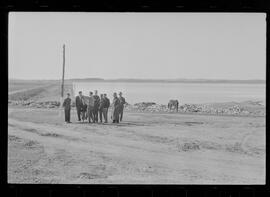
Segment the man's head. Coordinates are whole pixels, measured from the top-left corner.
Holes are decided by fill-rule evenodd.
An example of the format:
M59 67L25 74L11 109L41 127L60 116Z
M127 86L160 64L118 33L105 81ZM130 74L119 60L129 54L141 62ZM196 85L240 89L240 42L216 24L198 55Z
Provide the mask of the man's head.
M103 94L100 94L100 98L103 98Z
M107 95L108 94L103 94L106 99Z
M96 89L95 91L95 95L98 95L98 91Z
M121 97L122 96L122 92L119 92L119 96Z
M113 97L117 97L117 93L115 93L117 92L113 93Z
M79 95L82 96L82 91L79 91Z
M70 93L67 93L67 98L70 98Z
M93 92L90 91L89 94L91 97L93 94Z

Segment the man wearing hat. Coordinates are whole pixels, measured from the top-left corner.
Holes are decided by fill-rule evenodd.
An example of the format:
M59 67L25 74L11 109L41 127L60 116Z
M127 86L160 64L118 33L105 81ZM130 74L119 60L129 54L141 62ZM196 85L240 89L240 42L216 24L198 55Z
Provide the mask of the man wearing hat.
M118 97L117 98L117 93L113 93L113 98L114 96L112 106L112 115L111 117L113 121L113 123L119 123L119 119L120 105L120 101Z
M122 92L119 92L120 107L119 108L119 114L120 118L119 116L120 121L122 121L123 117L124 104L126 103L125 99L126 98L122 97Z
M88 121L90 124L92 120L93 123L95 123L94 112L94 102L95 100L93 96L93 92L90 92L89 94L89 98L87 111L88 115Z
M83 106L83 100L82 100L83 98L82 91L79 91L79 95L77 96L76 96L75 100L75 104L77 111L78 121L81 121L81 113Z
M103 110L105 105L105 101L104 96L103 94L100 94L100 98L99 109L99 115L100 123L102 123ZM105 117L104 118L105 120Z
M107 97L107 94L104 94L103 97L104 101L105 101L103 109L103 114L105 121L105 123L108 123L108 109L110 106L110 101Z
M98 116L100 101L100 97L98 96L98 92L99 91L95 90L95 95L93 96L94 98L94 116L95 122L98 122Z
M64 100L63 104L65 115L65 122L67 123L71 123L70 120L71 103L70 95L71 94L67 93L67 98Z

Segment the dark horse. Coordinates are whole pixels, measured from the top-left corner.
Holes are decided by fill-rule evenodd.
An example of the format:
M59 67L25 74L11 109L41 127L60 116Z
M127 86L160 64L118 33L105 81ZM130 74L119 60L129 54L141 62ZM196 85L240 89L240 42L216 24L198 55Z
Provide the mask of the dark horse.
M178 112L178 108L179 104L178 100L170 100L168 104L168 107L171 111L172 108L176 109L177 113Z

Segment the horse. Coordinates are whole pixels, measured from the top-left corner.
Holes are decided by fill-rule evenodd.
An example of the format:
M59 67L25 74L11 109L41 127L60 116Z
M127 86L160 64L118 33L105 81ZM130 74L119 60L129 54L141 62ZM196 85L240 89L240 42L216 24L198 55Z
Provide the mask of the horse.
M170 100L168 103L168 108L171 110L173 107L178 113L178 108L179 104L178 100Z

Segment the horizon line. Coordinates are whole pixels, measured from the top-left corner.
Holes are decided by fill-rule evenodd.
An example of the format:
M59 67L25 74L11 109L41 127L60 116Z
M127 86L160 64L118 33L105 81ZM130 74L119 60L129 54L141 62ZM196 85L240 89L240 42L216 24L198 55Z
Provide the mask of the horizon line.
M91 77L84 77L82 78L66 78L65 80L103 80L105 81L114 80L150 80L148 81L152 80L159 81L157 80L170 81L184 80L189 81L203 80L210 81L266 81L266 79L227 79L221 78L223 79L201 78L171 78L173 79L165 78L109 78ZM55 81L62 80L61 78L57 79L34 79L16 78L9 78L9 80L34 80L38 81L43 80L48 80Z

